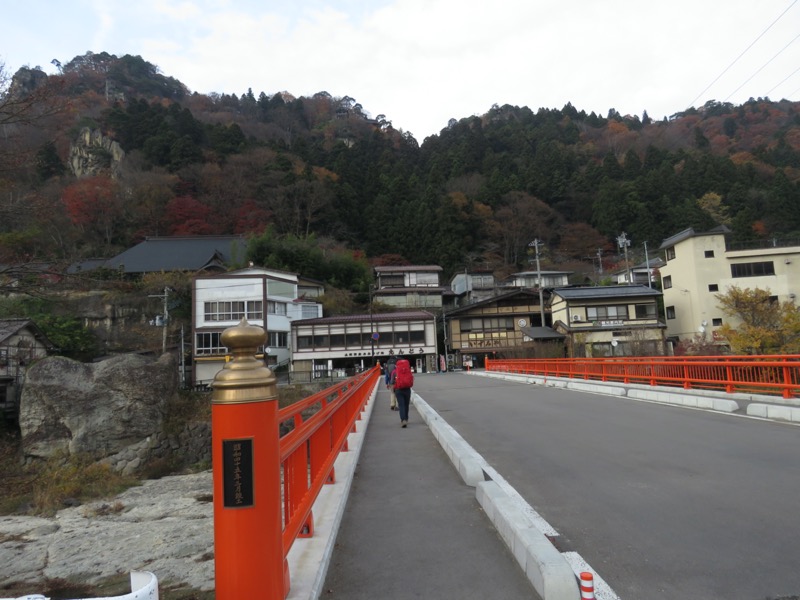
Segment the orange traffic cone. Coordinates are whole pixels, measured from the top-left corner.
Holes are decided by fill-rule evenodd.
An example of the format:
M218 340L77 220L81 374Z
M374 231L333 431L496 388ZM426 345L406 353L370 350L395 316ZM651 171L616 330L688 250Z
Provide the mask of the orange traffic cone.
M580 580L581 600L595 600L593 576L591 572L581 572L580 576Z

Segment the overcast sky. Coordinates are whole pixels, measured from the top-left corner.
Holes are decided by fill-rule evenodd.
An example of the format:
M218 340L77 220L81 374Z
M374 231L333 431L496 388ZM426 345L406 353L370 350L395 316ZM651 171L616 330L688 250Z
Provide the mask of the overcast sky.
M326 91L335 97L351 96L373 117L383 113L398 130L410 131L419 142L445 128L449 120L487 113L493 104L561 108L569 101L578 109L606 116L611 107L622 113L659 119L712 99L740 104L751 97L800 100L800 3L796 0L571 0L280 0L74 0L64 4L45 0L3 1L0 59L11 73L25 65L55 72L51 60L66 62L88 51L138 55L198 93L287 92L297 96Z

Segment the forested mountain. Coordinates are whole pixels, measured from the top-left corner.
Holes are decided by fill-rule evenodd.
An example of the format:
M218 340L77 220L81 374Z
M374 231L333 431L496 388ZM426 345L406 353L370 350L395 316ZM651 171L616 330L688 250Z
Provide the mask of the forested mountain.
M689 226L701 229L727 223L737 240L800 236L800 103L753 98L742 106L713 102L657 122L646 116L624 116L611 109L606 116L584 112L569 104L560 109L494 106L483 116L453 120L438 134L419 142L381 115L373 119L354 98L335 98L325 92L297 99L287 92L197 95L140 57L90 53L59 66L61 74L48 76L38 69L22 69L0 89L0 263L73 260L112 255L151 235L246 233L312 239L324 249L345 249L372 261L441 264L446 274L476 266L504 273L528 267L528 245L535 237L544 242L545 267L592 270L599 248L610 261L618 251L614 238L625 231L637 256L646 241L653 250L667 237ZM85 149L94 167L76 177L75 145L84 127L105 142ZM109 151L114 141L124 154Z

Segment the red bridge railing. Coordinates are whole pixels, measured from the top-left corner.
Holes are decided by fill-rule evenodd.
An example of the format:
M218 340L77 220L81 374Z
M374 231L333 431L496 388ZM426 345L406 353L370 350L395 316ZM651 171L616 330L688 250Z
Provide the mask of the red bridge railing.
M768 356L635 357L611 358L541 359L486 359L486 371L578 379L679 387L686 389L701 389L720 390L730 393L739 392L782 395L785 399L800 396L800 355L774 355Z
M348 435L355 430L355 423L359 420L380 375L380 367L374 367L362 373L279 410L278 421L281 425L291 424L293 428L280 438L280 457L282 477L283 535L283 551L285 560L296 538L311 537L314 529L312 507L323 486L335 482L334 464L340 452L348 450Z
M255 354L267 339L266 331L243 320L238 325L224 330L220 339L233 356L214 377L211 396L214 530L215 592L218 599L258 598L265 600L285 600L290 590L288 554L296 538L313 536L313 506L324 484L335 482L334 464L340 452L348 449L348 438L360 418L380 375L378 366L279 410L277 381L273 373Z

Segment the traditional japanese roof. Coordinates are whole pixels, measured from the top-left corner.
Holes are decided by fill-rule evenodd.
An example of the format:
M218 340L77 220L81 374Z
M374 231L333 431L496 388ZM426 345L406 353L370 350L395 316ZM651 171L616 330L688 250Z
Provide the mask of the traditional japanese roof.
M560 333L549 327L521 327L520 330L523 334L532 339L537 340L549 339L554 340L559 340L563 339L567 336Z
M48 348L52 348L53 344L49 340L32 320L23 318L16 319L0 319L0 346L10 338L22 330L27 329Z
M422 271L435 272L440 272L444 269L440 266L434 265L414 265L396 266L375 266L374 269L377 272L388 272L386 273L395 272L401 273L410 272L418 272Z
M526 297L536 301L534 302L537 306L539 302L538 290L534 291L528 288L515 288L510 291L498 294L473 303L467 304L458 308L447 311L447 316L455 315L473 310L476 308L501 302L511 299L517 296ZM547 288L543 288L543 296L545 303L551 292Z
M373 296L386 295L402 295L410 293L429 294L445 294L452 293L451 288L444 286L413 286L401 287L384 287L373 290Z
M122 271L129 274L168 271L182 271L225 270L235 262L245 260L246 240L241 236L187 236L185 237L151 237L105 262L102 267Z

